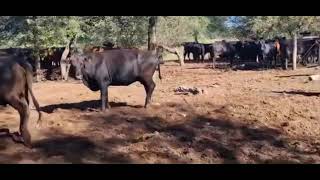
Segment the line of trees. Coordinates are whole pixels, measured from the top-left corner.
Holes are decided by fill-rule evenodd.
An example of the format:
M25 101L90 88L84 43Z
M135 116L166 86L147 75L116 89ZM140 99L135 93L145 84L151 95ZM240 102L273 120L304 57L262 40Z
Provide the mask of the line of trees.
M308 30L314 33L319 33L320 16L0 16L0 42L2 48L15 47L26 47L33 48L36 56L40 50L38 49L57 46L63 47L70 42L71 37L76 37L75 43L80 47L87 45L102 45L104 41L109 41L119 46L128 48L133 47L148 47L148 41L155 41L159 44L170 47L175 47L180 46L182 42L190 41L209 42L215 38L234 38L263 37L270 38L277 36L295 37L296 33Z
M156 19L155 27L156 31L157 42L164 45L171 46L177 46L186 41L192 41L197 40L203 42L219 37L236 37L241 38L254 36L271 38L275 36L282 36L293 37L295 33L307 30L315 33L319 32L320 16L0 16L0 39L1 47L41 47L64 46L67 44L71 37L77 35L77 42L80 46L88 44L100 45L107 40L112 42L122 47L136 47L147 46L149 27L151 17Z

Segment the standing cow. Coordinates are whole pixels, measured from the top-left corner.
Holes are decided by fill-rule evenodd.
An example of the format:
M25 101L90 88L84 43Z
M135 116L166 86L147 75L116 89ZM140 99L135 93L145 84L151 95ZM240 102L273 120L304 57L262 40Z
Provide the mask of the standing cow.
M28 123L30 111L29 110L29 99L28 94L30 93L33 102L39 114L39 118L37 122L39 125L41 121L41 114L38 102L35 98L32 89L32 83L33 75L32 66L22 58L14 56L9 55L7 56L1 56L0 59L0 105L5 105L9 104L19 112L20 118L20 134L17 138L14 134L14 139L23 142L27 147L31 147L31 136L28 130Z
M187 54L189 61L190 59L190 52L193 56L193 59L199 61L200 59L203 63L204 59L205 53L205 46L203 44L195 42L188 42L183 44L184 48L184 60L185 62L185 58Z
M110 108L108 101L108 86L127 86L137 81L143 84L146 92L145 109L150 102L152 94L156 85L153 80L153 75L157 67L159 71L159 77L161 80L160 65L162 60L161 55L153 51L144 51L133 49L117 49L96 53L80 53L74 54L70 57L71 63L75 68L77 78L82 79L83 83L92 91L100 91L101 95L101 107L103 111L107 108Z

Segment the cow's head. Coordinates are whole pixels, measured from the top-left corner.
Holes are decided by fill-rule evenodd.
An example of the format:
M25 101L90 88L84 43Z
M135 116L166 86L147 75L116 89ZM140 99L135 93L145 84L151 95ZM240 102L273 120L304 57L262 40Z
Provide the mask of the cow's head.
M70 56L71 65L74 66L75 70L76 76L77 79L81 80L91 74L95 72L94 69L95 66L94 66L92 62L92 58L90 55L77 53Z
M84 57L80 54L76 53L78 54L73 54L69 57L70 59L71 64L75 69L75 75L76 79L81 80L82 78L81 67L82 69L83 65Z

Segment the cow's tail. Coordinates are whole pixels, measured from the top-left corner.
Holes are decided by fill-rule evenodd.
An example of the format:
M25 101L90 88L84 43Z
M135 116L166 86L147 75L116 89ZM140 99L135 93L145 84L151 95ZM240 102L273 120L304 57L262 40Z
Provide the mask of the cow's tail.
M42 119L41 120L42 115L40 111L40 107L38 102L35 97L32 90L33 77L32 73L28 72L28 70L26 70L26 74L27 80L28 92L29 90L34 106L36 107L36 111L37 110L39 115L37 123L39 125L41 123Z
M158 69L159 79L162 80L161 72L160 67L160 63L158 63Z
M156 51L156 54L158 62L158 71L159 79L162 80L161 72L160 65L160 64L164 64L164 62L162 52L160 52L160 49L164 48L162 47L157 47L155 53Z

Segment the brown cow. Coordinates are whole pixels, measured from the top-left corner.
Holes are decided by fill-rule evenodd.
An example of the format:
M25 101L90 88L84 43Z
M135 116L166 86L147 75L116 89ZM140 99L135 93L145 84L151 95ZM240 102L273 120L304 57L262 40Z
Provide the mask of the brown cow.
M1 56L0 59L0 105L5 105L9 104L19 112L20 118L20 134L17 136L13 134L13 138L18 141L23 142L27 147L31 147L31 136L29 132L27 127L30 113L29 106L29 99L28 94L30 93L33 103L37 110L39 114L39 118L37 124L39 125L41 121L41 114L38 102L35 98L32 89L32 83L33 75L32 66L27 62L23 59L15 56L8 55L6 56Z

